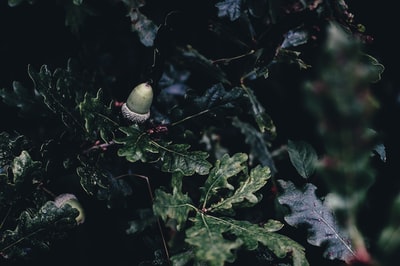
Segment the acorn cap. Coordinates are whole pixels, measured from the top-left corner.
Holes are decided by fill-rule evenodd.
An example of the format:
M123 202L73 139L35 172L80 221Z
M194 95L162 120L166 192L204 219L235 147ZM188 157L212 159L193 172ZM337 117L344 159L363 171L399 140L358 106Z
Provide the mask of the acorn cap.
M153 91L151 85L148 83L141 83L134 88L131 92L126 102L121 106L121 111L124 117L133 122L142 123L147 120L150 116L150 108L152 103L153 97Z
M54 203L58 208L60 208L64 206L66 204L70 205L71 207L76 209L79 211L79 215L75 218L76 222L79 224L83 223L85 220L85 213L82 206L81 205L75 195L69 193L65 193L60 195L55 198Z

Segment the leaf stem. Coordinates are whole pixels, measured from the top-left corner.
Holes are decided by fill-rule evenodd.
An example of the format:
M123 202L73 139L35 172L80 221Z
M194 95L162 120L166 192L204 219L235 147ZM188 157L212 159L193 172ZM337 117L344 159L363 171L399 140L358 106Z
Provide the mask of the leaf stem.
M110 118L98 112L96 112L96 114L105 119L106 120L107 120L116 126L119 126L119 124Z
M184 122L188 120L202 115L206 113L211 111L211 109L207 109L205 110L204 110L200 112L190 116L184 118L178 121L174 122L170 124L171 127Z
M229 63L234 60L240 59L247 56L251 55L255 53L255 50L250 50L250 51L244 54L228 58L224 58L218 59L212 61L213 64L223 63L225 64Z

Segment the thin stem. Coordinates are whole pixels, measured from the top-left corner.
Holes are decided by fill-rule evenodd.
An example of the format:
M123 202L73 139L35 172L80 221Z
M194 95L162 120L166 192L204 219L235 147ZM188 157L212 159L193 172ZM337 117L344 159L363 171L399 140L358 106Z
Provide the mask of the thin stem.
M112 123L116 126L119 126L119 123L116 122L110 118L98 112L96 112L96 114L105 119L106 120L107 120Z
M122 175L114 178L119 179L124 177L131 176L138 177L144 179L147 185L147 187L152 203L154 202L154 198L149 180L150 179L146 176L138 174L125 174L127 175ZM160 233L162 240L164 250L169 266L170 264L170 257L167 245L164 234L162 228L161 223L159 218L157 218L157 221L158 229L160 232Z
M226 58L217 59L212 61L213 64L223 63L225 64L229 63L234 60L240 59L247 56L251 55L255 53L255 50L250 50L249 52L244 54L240 55L234 57Z
M288 145L284 145L280 146L280 147L276 149L271 152L271 157L274 158L278 158L287 154L288 147L286 146Z
M6 220L11 212L12 206L10 206L7 211L5 216L2 221L0 225L0 230L2 228L5 223Z
M3 248L0 252L1 253L2 253L6 250L16 245L26 239L44 230L44 228L41 228L37 230L13 242L7 246Z
M55 198L58 196L55 194L51 191L45 187L44 186L41 182L39 185L39 188L51 196L51 197Z
M105 150L109 147L115 144L115 142L114 141L110 141L109 143L96 144L92 146L84 151L82 152L85 154L89 153L90 151L100 149L104 151Z
M208 109L204 110L200 112L190 116L184 118L178 121L174 122L170 124L171 127L184 122L188 120L202 115L211 111L211 109Z

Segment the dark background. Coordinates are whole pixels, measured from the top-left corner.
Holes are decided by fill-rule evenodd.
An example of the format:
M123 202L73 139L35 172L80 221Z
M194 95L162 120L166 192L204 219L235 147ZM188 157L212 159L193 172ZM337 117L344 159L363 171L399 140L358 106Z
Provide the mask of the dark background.
M54 1L40 1L33 5L24 4L14 8L9 8L6 1L0 2L0 88L11 88L13 80L20 81L28 88L34 86L27 73L27 65L30 64L37 69L45 63L51 69L65 67L68 58L83 58L88 69L102 63L107 75L114 75L117 80L109 83L105 82L118 100L123 100L117 89L130 86L140 80L145 68L149 65L150 51L142 46L133 33L128 33L129 19L124 15L126 11L121 5L111 10L100 20L94 16L88 20L90 31L83 30L78 36L64 26L65 20L64 9ZM365 47L366 51L380 61L386 67L380 82L371 86L381 105L376 120L376 129L383 133L383 138L387 151L387 163L378 165L381 169L377 178L377 183L373 188L373 197L368 207L372 211L384 206L388 206L393 198L399 190L399 183L397 175L400 155L398 120L400 113L400 105L398 65L399 60L396 19L399 11L392 5L379 4L377 1L347 0L350 10L355 16L355 20L366 26L366 31L374 40ZM144 243L132 238L128 238L122 230L116 230L124 227L119 221L124 221L123 213L119 210L108 210L102 205L93 205L93 209L88 211L101 217L101 223L91 220L69 238L61 243L56 243L50 254L44 254L36 259L37 265L133 265L132 261L150 259L153 255L145 252L143 248L134 243ZM35 126L31 121L17 117L13 109L0 103L0 132L13 130L26 131ZM296 124L289 125L282 123L283 131L292 132L296 137ZM99 59L95 55L100 47L106 47L109 54ZM376 224L369 218L364 228L374 230ZM81 37L88 45L87 47L81 47ZM285 117L271 116L278 122ZM191 25L183 25L187 31L191 31ZM286 99L290 102L296 99ZM118 66L114 70L111 66ZM185 5L190 5L189 0Z

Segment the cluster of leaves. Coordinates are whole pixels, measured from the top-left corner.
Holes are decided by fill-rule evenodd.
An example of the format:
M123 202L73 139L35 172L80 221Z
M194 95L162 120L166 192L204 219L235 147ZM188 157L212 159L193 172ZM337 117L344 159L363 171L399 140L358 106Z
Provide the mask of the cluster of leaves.
M41 162L32 160L31 156L27 150L20 150L28 147L27 140L22 136L11 136L4 132L1 135L1 154L0 159L1 167L0 178L2 189L0 195L0 202L2 219L0 224L1 234L1 244L0 248L2 257L13 259L16 257L29 257L35 252L48 249L51 242L58 238L63 237L68 230L76 226L75 217L78 215L77 210L71 208L70 206L58 207L52 202L44 191L39 189L40 186L45 180L44 170Z
M51 71L46 64L38 70L28 66L28 73L33 82L33 89L28 89L18 82L13 82L13 90L0 89L0 97L4 103L18 110L20 117L32 117L32 110L42 110L37 120L42 122L47 134L27 136L2 132L0 142L0 212L2 220L0 227L0 251L4 258L26 257L32 249L47 249L51 241L63 235L75 225L76 210L69 207L57 208L49 199L48 186L60 190L57 181L78 178L82 190L89 196L105 202L109 209L125 202L136 190L127 177L141 177L155 185L154 195L149 183L149 192L153 201L150 209L136 211L141 219L128 222L127 234L146 234L149 228L165 225L157 234L162 237L164 254L156 249L154 264L171 263L175 265L223 265L237 261L239 252L262 252L264 258L258 262L273 265L310 265L307 244L320 247L324 259L348 263L361 259L359 254L368 254L362 235L357 229L357 211L373 181L373 170L369 162L372 151L385 158L383 145L376 142L370 119L377 105L368 88L370 83L379 81L383 68L374 57L361 52L359 32L344 1L276 1L222 0L215 3L208 27L210 33L224 48L201 52L211 47L198 47L172 37L182 33L175 20L182 24L182 11L166 9L165 20L159 22L146 8L152 1L120 0L109 4L124 6L132 30L144 46L153 50L154 62L146 79L151 81L156 93L151 110L151 118L143 124L130 124L120 115L120 103L110 91L98 88L97 75L81 70L71 59L66 67ZM308 82L303 88L308 97L307 106L320 124L323 145L320 156L307 142L286 140L284 146L271 151L278 134L273 118L268 113L260 97L268 94L265 87L276 68L294 68L298 71L309 71L311 66L301 55L315 46L321 48L316 81ZM83 15L88 16L96 5L87 1L59 1L66 9L66 25L76 32L83 22ZM386 254L393 255L399 244L389 236L398 229L396 200L392 219L380 238L381 248L390 247ZM278 161L290 161L302 179L300 187L287 177L279 176ZM311 177L323 176L328 193L320 197ZM289 226L307 229L306 240L287 233L283 230ZM275 205L269 209L260 204L268 199L270 194ZM223 142L230 132L236 137L233 143ZM24 1L9 1L9 6L17 6ZM47 127L43 121L53 121L56 126Z

